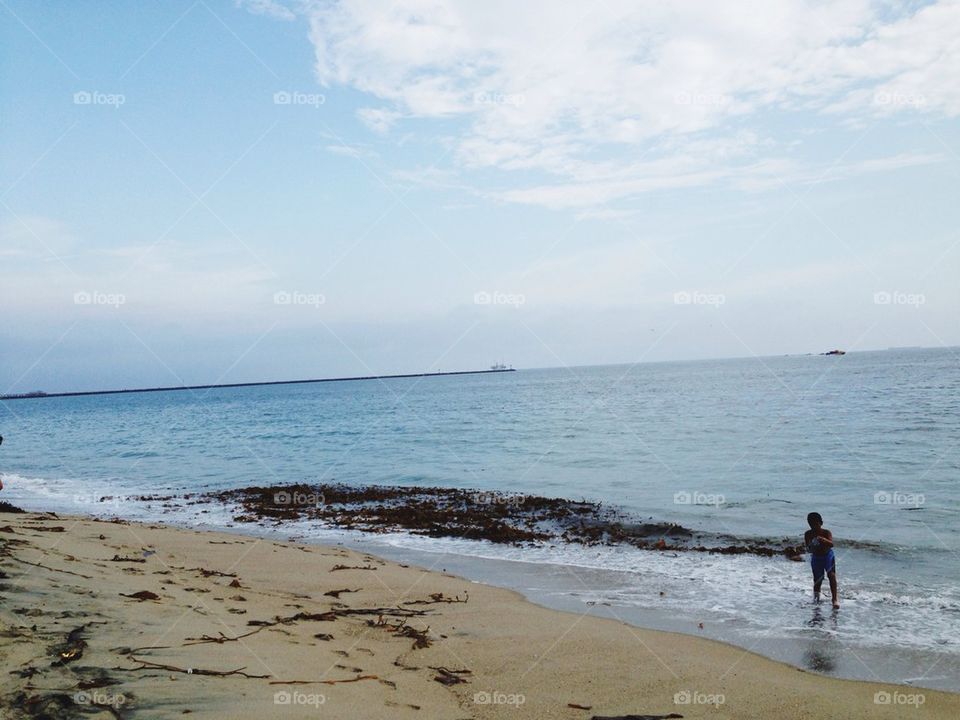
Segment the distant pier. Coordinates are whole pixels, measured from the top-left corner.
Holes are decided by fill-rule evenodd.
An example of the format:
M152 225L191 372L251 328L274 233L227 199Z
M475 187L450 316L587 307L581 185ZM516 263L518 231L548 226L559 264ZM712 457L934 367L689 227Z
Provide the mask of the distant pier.
M379 380L487 374L493 374L515 372L515 368L499 368L495 369L421 373L398 374L292 380L215 384L125 389L47 393L39 391L19 394L0 395L0 400L16 400L64 397L160 392L265 386L339 382L366 380Z

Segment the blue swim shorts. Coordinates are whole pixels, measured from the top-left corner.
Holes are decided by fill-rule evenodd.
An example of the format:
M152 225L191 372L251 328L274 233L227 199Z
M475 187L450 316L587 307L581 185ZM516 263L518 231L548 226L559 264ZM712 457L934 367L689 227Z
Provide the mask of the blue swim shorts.
M821 582L825 574L836 571L836 565L834 552L831 548L825 555L819 555L811 554L811 566L814 578L814 582Z

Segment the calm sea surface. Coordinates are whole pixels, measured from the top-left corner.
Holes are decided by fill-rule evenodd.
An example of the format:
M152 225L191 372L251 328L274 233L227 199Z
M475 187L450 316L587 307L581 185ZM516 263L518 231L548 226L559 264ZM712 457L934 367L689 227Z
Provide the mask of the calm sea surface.
M808 567L781 559L661 553L625 548L501 547L474 541L417 538L399 534L371 539L300 524L284 533L325 542L337 540L519 589L538 602L722 639L823 672L960 690L960 349L851 353L841 357L810 356L534 370L500 374L0 402L0 468L7 486L3 498L29 508L232 527L230 512L200 514L188 505L173 513L125 497L290 482L331 482L453 486L596 500L636 515L741 537L802 536L807 511L818 510L836 538L843 607L839 614L810 605ZM98 503L105 494L121 499Z

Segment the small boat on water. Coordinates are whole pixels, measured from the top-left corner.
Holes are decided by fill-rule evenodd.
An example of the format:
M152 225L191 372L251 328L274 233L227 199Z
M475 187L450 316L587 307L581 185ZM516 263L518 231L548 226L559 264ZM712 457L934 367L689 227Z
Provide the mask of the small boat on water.
M846 351L838 349L834 349L820 354L826 356L834 355L841 356L846 354Z
M496 371L505 370L509 369L507 365L502 362L494 364L490 366L490 370Z

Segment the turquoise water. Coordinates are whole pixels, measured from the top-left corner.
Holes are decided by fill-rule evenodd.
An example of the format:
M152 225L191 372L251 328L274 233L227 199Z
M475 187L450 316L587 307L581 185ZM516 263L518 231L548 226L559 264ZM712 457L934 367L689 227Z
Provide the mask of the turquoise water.
M960 350L946 349L851 353L841 357L810 356L534 370L503 374L12 401L2 402L0 464L6 485L5 499L27 507L230 526L230 514L198 517L187 506L172 515L128 498L135 495L291 482L336 482L467 487L597 500L635 514L738 537L801 536L807 511L818 510L837 539L844 608L839 618L820 622L810 615L808 568L783 559L673 556L631 549L566 547L504 548L477 542L392 536L376 540L396 553L477 559L462 572L493 581L511 574L504 563L533 563L547 574L508 582L547 603L609 602L640 622L655 616L662 626L708 617L717 637L748 645L752 636L769 655L771 641L798 647L816 637L880 657L894 647L907 661L876 676L940 687L960 685ZM592 578L586 589L543 580L554 567L578 568ZM329 540L335 533L298 525L295 535ZM840 674L868 675L840 663ZM104 494L119 498L109 503L94 502Z

